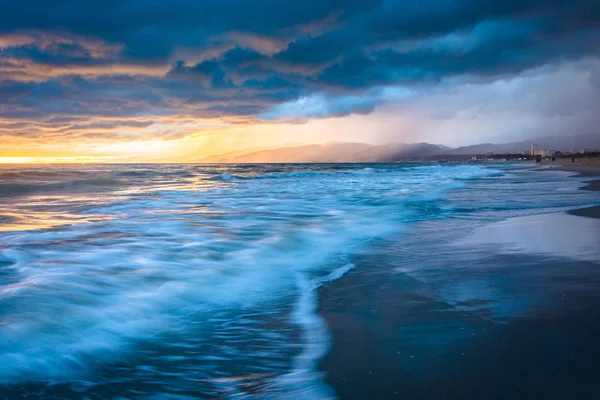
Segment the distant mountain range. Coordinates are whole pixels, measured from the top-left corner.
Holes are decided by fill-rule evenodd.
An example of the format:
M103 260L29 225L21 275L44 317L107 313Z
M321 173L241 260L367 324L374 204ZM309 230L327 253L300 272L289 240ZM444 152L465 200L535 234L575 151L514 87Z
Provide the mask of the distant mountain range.
M600 134L567 137L560 137L556 136L540 137L522 141L502 144L494 144L488 143L452 148L446 146L426 143L393 143L382 145L374 145L363 143L350 143L340 142L332 143L282 147L273 149L254 149L239 150L197 159L193 162L204 163L292 163L349 162L385 162L427 160L447 157L481 155L492 153L496 154L519 153L528 152L533 144L538 149L550 149L562 151L580 150L582 148L600 149Z
M434 161L439 159L456 160L464 160L474 155L499 154L520 154L524 152L529 152L532 144L538 149L542 150L567 151L585 149L600 149L600 134L591 134L569 137L553 136L541 137L515 142L499 144L486 143L455 148L437 144L421 143L392 143L381 145L375 145L363 143L337 142L322 144L303 145L291 144L277 148L255 147L202 157L198 152L192 152L176 158L170 157L163 157L133 156L118 161L124 163L168 163L172 162L187 163L300 163L351 162L384 162L407 161Z
M600 149L600 134L589 134L569 137L555 136L539 137L522 141L502 144L493 144L489 143L460 147L448 151L444 154L451 155L480 155L490 153L498 154L513 153L520 153L530 150L532 144L538 149L548 149L565 152L574 150L578 151L582 148L595 149Z

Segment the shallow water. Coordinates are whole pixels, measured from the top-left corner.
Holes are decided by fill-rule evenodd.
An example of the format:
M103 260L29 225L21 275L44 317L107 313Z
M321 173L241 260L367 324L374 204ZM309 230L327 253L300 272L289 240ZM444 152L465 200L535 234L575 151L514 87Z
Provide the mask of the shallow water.
M0 176L0 392L10 397L57 398L159 398L214 397L269 398L320 398L336 396L317 366L331 345L326 322L317 314L317 287L337 280L354 267L355 257L375 251L380 240L397 241L394 257L401 259L408 249L402 246L403 234L419 221L469 221L468 230L509 218L560 211L597 204L596 194L573 190L581 183L564 173L538 173L512 164L336 164L332 165L110 165L1 167ZM460 263L463 254L457 250L454 261Z

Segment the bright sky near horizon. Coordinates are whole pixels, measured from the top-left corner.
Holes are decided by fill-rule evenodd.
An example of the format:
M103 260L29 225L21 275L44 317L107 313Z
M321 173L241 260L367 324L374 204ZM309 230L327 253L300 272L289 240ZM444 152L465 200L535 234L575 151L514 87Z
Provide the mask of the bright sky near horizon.
M292 1L270 0L113 0L93 1L63 0L50 4L42 0L16 1L0 0L0 162L92 161L165 158L182 161L248 147L271 147L294 143L319 143L343 141L376 143L424 141L454 146L486 142L504 142L544 135L572 135L598 132L600 95L600 3L596 0L486 0L322 0Z

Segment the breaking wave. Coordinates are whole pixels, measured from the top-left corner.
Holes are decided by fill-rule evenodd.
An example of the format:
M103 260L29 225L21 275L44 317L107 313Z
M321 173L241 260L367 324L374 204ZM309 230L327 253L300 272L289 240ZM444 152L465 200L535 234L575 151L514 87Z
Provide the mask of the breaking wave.
M489 175L495 171L472 165L438 166L383 165L378 167L336 166L145 166L146 170L129 171L125 165L86 170L86 179L54 181L55 176L67 176L59 169L44 182L13 184L0 179L3 195L9 196L14 212L24 213L23 207L53 216L85 213L87 221L49 229L3 232L0 243L0 383L38 382L44 394L60 383L75 393L93 392L98 385L109 385L125 397L134 388L126 382L144 382L144 397L177 389L209 397L219 393L245 393L250 380L261 397L279 397L283 392L312 398L332 395L315 368L330 344L326 326L316 312L316 287L340 278L352 268L351 256L368 248L373 241L401 233L410 221L444 217L449 211L439 204L450 190L464 186L464 178ZM24 196L33 186L38 196L76 188L80 190L66 202L42 201ZM105 192L99 199L97 187Z

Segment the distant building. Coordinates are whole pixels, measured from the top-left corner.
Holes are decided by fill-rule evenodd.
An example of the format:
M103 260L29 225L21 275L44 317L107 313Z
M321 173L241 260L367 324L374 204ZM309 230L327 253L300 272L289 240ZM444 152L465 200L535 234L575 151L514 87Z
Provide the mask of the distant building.
M550 156L553 154L552 150L544 150L536 148L536 146L535 144L531 144L530 153L531 156L539 156L543 157Z
M531 155L532 156L548 157L553 155L551 154L555 153L552 151L554 150L548 149L545 150L532 148Z

